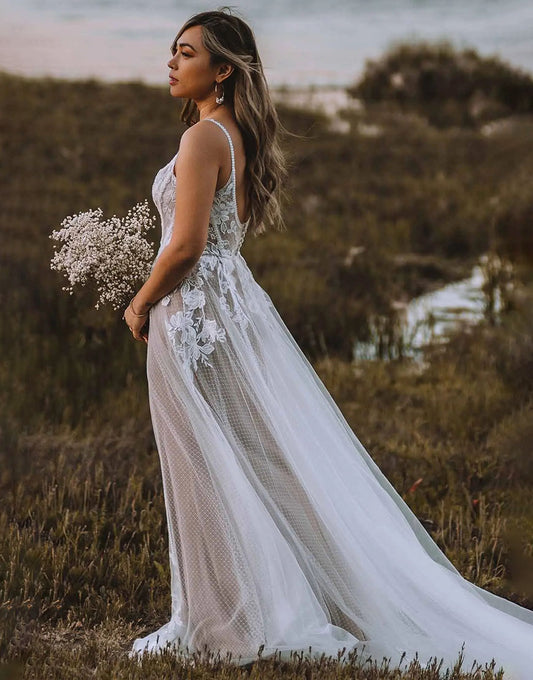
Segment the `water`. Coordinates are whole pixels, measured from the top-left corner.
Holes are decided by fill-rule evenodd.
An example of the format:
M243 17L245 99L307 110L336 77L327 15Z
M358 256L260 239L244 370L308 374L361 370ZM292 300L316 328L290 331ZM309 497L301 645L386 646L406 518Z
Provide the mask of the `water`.
M481 267L477 264L473 269L469 278L446 285L442 288L414 299L407 307L406 333L413 348L420 348L436 340L442 340L461 323L477 323L485 319L485 310L486 298L482 289L485 282L485 277Z
M490 313L495 319L505 305L505 299L513 288L513 272L510 263L493 256L489 258L485 254L473 268L469 277L446 285L441 288L418 297L414 299L401 310L398 316L398 324L392 327L393 337L388 336L385 341L392 340L391 347L392 358L397 356L398 341L401 337L403 348L403 355L419 359L423 359L423 348L431 344L445 343L451 333L460 325L474 325L486 319ZM377 336L372 342L356 343L354 350L354 359L372 360L379 357L379 340ZM386 332L388 327L384 324L381 330Z
M362 70L366 59L378 57L393 40L419 38L449 38L457 47L474 46L483 54L497 54L511 63L533 71L533 4L527 0L509 0L504 3L492 0L335 0L328 2L317 0L270 0L250 0L235 7L254 27L268 80L272 86L345 85L352 83ZM190 0L8 0L0 0L0 69L33 76L48 75L71 78L94 76L108 81L137 79L150 83L166 84L169 46L177 30L192 13L218 6Z

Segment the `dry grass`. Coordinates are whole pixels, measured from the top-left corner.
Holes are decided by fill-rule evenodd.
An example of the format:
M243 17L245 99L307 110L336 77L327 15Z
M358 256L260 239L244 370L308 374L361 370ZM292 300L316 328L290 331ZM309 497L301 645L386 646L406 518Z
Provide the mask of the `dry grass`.
M118 214L147 194L155 171L176 151L175 114L163 91L134 84L111 86L26 80L1 76L0 91L8 105L0 115L0 145L7 162L0 167L0 303L3 313L0 335L0 657L0 678L70 679L197 678L438 678L436 668L414 668L401 676L393 670L350 663L264 660L245 670L211 659L183 660L166 655L136 663L127 657L132 639L166 621L170 607L167 541L159 466L147 406L143 348L132 344L117 315L92 311L90 298L62 296L57 278L49 270L48 232L67 214L98 205ZM407 360L358 364L349 362L354 337L366 338L372 314L387 314L391 302L460 275L496 234L511 251L530 237L528 182L509 188L509 169L532 177L530 138L486 138L473 130L438 131L412 120L382 117L382 138L328 133L321 116L281 109L285 124L306 138L286 141L293 157L292 201L285 206L289 231L246 242L244 254L365 446L443 549L467 579L532 608L533 508L531 453L533 325L530 297L506 316L501 327L488 325L470 333L459 333L446 348L428 354L426 370ZM495 674L456 672L449 679L490 680ZM345 264L351 246L363 247L364 256ZM520 274L525 283L531 275L530 265ZM490 199L496 192L500 196L496 211Z

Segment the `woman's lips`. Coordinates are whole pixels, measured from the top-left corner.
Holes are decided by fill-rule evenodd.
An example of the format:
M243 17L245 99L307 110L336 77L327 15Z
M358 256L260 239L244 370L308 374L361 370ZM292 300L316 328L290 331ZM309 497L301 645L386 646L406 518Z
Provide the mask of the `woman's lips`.
M174 84L178 81L177 80L170 76L169 78L169 82L170 84Z

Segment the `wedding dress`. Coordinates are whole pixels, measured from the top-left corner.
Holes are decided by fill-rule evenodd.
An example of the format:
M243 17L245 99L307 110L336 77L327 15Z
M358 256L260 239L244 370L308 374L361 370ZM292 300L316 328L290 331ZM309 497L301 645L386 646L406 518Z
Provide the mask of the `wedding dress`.
M209 118L226 134L233 168L227 184L215 193L206 248L188 276L150 311L147 369L151 415L161 464L168 525L172 607L170 621L156 631L134 642L131 655L175 645L176 649L231 652L234 663L244 664L256 658L261 645L263 658L275 653L285 659L293 649L315 657L360 648L361 658L388 659L403 669L415 656L422 663L443 657L446 667L456 663L463 645L463 669L495 659L509 680L530 680L533 676L533 612L476 586L460 575L365 450L277 312L269 296L254 279L240 251L247 229L237 215L234 147L229 133L220 122ZM176 177L173 172L175 157L156 174L152 194L163 224L159 254L171 239Z

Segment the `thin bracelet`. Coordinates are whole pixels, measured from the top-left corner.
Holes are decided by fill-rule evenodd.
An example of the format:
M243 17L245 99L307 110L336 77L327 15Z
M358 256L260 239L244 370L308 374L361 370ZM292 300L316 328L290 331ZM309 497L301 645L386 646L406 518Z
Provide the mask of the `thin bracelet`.
M135 295L130 301L129 305L132 315L138 318L141 318L147 316L149 313L149 311L143 314L137 314L134 309L133 305L133 301L135 297Z

